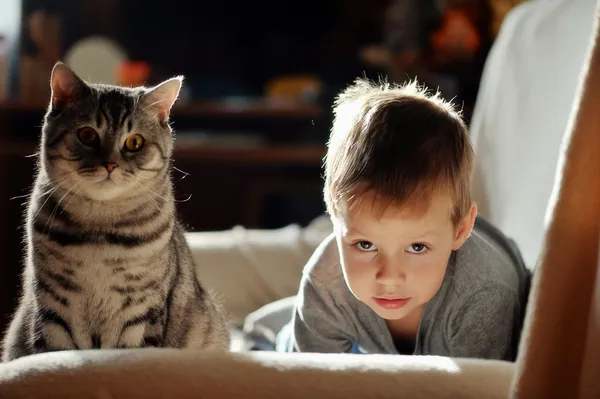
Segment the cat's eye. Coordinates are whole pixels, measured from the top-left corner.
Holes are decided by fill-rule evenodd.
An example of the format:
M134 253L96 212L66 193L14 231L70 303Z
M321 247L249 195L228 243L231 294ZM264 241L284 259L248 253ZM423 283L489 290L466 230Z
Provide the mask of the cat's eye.
M144 145L145 141L144 139L141 135L137 134L134 134L126 138L124 145L124 149L129 152L136 152L142 149Z
M99 144L99 137L96 131L93 129L89 127L86 127L79 129L78 134L77 132L78 138L84 145L89 146L91 147L96 146Z

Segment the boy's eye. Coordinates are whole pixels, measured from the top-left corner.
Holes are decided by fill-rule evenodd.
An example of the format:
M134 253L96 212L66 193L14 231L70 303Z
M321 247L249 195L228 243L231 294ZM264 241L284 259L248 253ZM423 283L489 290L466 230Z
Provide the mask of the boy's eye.
M407 251L411 253L418 254L424 253L428 248L425 244L419 243L413 243L415 244L411 244L408 248Z
M377 247L372 243L368 241L360 241L355 244L355 246L360 250L366 252L374 251L377 250Z

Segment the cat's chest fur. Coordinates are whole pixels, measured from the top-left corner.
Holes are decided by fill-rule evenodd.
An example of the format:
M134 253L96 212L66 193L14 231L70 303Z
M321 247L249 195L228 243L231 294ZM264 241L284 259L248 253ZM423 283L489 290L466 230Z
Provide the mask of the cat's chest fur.
M56 307L56 298L47 295L40 298L49 307L56 309L70 326L72 338L78 349L126 347L140 346L148 326L142 323L126 328L128 322L146 314L148 310L161 304L166 293L161 288L161 280L167 277L164 259L159 256L141 256L134 251L129 251L118 246L97 246L54 248L47 244L47 252L60 250L61 259L54 259L50 256L33 258L38 270L48 275L48 270L53 271L49 284L54 284L53 290L60 293L62 300L67 306ZM58 339L68 342L70 338L63 333Z
M36 273L38 300L44 309L50 310L54 322L45 324L46 334L55 346L77 349L131 347L140 347L149 332L154 337L162 337L166 312L165 303L169 282L172 278L174 248L169 245L173 230L172 205L167 204L153 218L141 219L146 214L144 204L133 200L118 207L109 207L82 199L73 199L70 208L57 211L51 200L40 207L32 209L30 246L34 269Z

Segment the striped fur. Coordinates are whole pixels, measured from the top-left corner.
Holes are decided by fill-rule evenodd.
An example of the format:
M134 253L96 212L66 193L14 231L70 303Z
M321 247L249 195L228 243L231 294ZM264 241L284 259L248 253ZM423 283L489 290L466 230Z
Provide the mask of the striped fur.
M129 89L84 83L63 64L55 66L52 77L53 97L44 122L37 174L26 217L26 249L22 298L4 340L3 361L45 351L100 348L168 347L202 349L209 348L227 349L229 340L224 317L214 298L199 283L190 251L186 243L181 225L177 222L172 183L170 177L170 159L173 143L167 116L181 86L181 79L172 79L152 89L143 88ZM99 144L91 147L80 140L77 131L89 126L99 135ZM132 153L125 150L124 142L131 134L140 134L145 140L142 150ZM114 162L119 165L110 173L102 162Z

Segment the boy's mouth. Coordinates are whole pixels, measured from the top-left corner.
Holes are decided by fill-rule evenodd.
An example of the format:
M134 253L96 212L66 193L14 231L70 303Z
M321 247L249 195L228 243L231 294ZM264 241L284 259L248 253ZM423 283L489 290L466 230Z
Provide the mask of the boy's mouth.
M376 304L381 307L385 309L392 310L401 308L409 302L411 298L390 297L386 296L387 297L375 297L373 298Z

